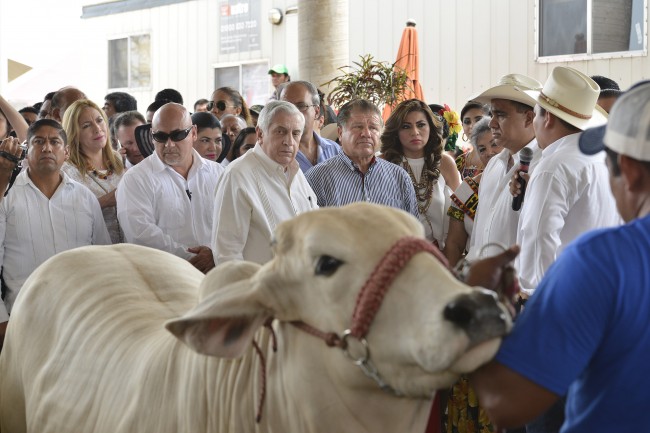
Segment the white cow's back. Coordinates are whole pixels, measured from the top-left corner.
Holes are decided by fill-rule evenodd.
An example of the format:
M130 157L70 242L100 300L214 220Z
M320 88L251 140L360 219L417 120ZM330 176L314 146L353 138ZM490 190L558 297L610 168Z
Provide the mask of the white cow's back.
M238 362L216 360L193 353L164 329L163 322L180 316L196 305L198 288L203 275L182 259L150 249L130 246L92 247L103 251L88 256L88 248L73 250L58 258L55 270L49 262L38 268L25 284L11 318L5 348L0 359L1 384L0 389L0 417L4 431L14 432L13 418L23 422L25 407L28 413L28 431L64 432L72 419L78 420L77 429L84 432L187 431L204 431L207 418L201 416L216 395L209 395L223 369L239 371ZM207 369L206 363L225 363L223 367ZM18 360L16 352L29 353ZM225 378L235 375L226 372ZM183 425L175 425L176 418Z

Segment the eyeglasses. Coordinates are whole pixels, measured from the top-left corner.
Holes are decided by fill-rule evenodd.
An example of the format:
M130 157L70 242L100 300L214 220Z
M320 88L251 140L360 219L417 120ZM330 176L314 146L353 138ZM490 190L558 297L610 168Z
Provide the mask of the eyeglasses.
M208 111L212 111L215 106L219 111L223 111L227 108L233 108L236 106L232 105L227 105L226 101L222 100L218 100L220 101L213 101L209 102L207 107Z
M301 112L303 113L307 111L310 107L314 107L318 105L295 104L294 104L297 109Z
M192 125L186 129L182 130L174 130L168 134L160 131L154 132L152 134L153 139L157 142L162 143L166 143L170 138L174 142L178 142L184 140L189 134L193 127Z

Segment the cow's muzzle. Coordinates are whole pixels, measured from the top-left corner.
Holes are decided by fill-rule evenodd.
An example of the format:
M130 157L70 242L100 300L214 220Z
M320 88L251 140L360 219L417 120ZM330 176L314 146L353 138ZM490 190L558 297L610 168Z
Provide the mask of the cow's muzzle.
M470 293L459 295L446 305L444 309L443 315L446 320L465 331L470 339L470 345L475 345L487 340L505 335L509 330L511 326L511 320L508 314L498 301L496 293L483 289L477 289Z

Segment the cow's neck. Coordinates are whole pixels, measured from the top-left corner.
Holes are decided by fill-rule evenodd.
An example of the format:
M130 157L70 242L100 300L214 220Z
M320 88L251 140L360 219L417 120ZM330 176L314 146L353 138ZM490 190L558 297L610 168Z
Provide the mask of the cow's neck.
M277 354L268 354L267 399L264 410L263 424L267 425L269 433L276 433L289 431L316 432L350 431L367 432L424 431L432 402L426 400L396 397L382 390L371 380L365 377L359 368L346 358L339 349L329 348L322 341L291 326L284 324L278 327L279 348Z

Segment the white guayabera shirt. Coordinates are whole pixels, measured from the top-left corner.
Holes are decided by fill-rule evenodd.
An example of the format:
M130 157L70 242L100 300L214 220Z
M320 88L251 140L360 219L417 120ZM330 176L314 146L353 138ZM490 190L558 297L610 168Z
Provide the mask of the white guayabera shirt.
M90 245L110 245L111 241L104 220L98 200L91 191L62 172L62 182L49 200L33 183L24 170L18 176L8 195L0 203L0 264L3 268L3 278L8 289L4 302L0 304L0 322L7 321L17 295L25 281L38 266L55 254L78 247Z

